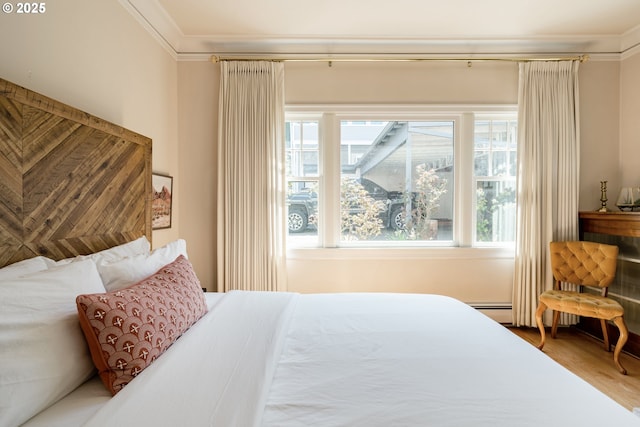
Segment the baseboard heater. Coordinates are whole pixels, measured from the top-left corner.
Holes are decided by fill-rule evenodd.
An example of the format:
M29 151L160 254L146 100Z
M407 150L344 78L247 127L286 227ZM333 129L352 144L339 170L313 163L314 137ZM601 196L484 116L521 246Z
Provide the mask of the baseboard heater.
M502 324L512 324L512 303L469 303L470 306L476 309L496 321Z

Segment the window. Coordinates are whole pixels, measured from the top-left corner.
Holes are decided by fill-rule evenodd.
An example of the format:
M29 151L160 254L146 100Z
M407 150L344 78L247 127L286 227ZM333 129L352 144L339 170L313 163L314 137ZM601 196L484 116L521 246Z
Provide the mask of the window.
M476 192L475 203L476 222L475 233L475 239L476 244L515 242L515 229L516 207L515 199L516 167L516 152L517 122L514 118L508 119L494 118L476 118L474 129L474 179Z
M425 112L385 112L379 107L372 112L366 113L309 111L309 115L288 114L286 125L287 217L289 247L392 246L503 246L514 241L515 230L515 195L517 119L515 111L492 113L484 111L454 111L450 108L438 112L428 107Z
M454 121L418 121L354 122L340 121L340 162L341 166L340 183L340 242L369 241L393 241L452 240L451 228L453 209L453 195L454 147Z
M317 246L318 240L318 212L319 190L319 124L317 120L300 120L294 121L288 120L285 127L285 147L287 187L286 201L287 209L287 221L289 237L288 241L297 246Z

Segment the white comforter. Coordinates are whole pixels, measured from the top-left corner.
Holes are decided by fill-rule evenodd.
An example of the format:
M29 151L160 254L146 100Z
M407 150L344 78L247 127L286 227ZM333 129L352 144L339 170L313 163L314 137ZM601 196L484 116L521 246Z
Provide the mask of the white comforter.
M430 295L374 294L334 294L302 295L283 293L231 292L225 296L160 358L98 411L86 426L350 426L517 426L639 426L640 419L498 324L464 304L450 298Z

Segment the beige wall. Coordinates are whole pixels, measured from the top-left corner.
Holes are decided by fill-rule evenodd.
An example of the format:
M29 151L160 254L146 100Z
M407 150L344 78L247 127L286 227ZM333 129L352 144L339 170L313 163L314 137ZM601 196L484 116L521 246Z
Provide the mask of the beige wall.
M330 68L327 63L293 63L286 63L286 102L290 104L307 103L414 103L467 103L476 104L517 103L518 77L518 68L516 63L477 62L468 67L466 62L427 62L371 63L333 63Z
M180 155L179 160L181 201L180 206L180 234L188 243L188 252L202 285L210 290L216 290L215 264L216 256L216 232L217 142L217 116L219 67L208 61L190 62L179 62L178 73L179 101L178 106Z
M620 63L616 61L604 61L592 60L582 64L579 70L580 92L581 146L580 191L580 201L579 205L581 210L597 210L601 205L600 181L607 180L607 207L615 209L615 204L621 181L619 160L620 78Z
M48 5L46 13L39 15L0 14L0 77L152 138L153 142L153 170L175 176L175 184L180 184L178 165L177 63L175 59L154 40L117 1L59 0ZM152 244L156 247L179 237L180 216L175 211L172 229L155 231ZM174 191L174 204L181 206L179 191Z
M636 49L637 53L630 57L623 60L621 64L620 92L621 96L620 103L620 168L621 172L620 185L627 186L640 187L640 49Z

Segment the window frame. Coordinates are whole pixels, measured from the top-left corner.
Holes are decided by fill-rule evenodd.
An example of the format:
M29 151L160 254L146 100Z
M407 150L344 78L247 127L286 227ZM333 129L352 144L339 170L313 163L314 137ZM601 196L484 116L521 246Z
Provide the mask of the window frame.
M317 120L319 128L319 169L318 173L319 199L318 241L316 247L289 247L288 251L291 256L315 250L331 251L348 249L351 254L368 253L374 248L378 253L410 250L449 253L453 250L470 248L490 250L499 256L513 257L513 245L474 245L475 227L474 133L475 114L485 118L489 116L517 116L517 106L512 104L496 105L405 105L387 104L365 105L324 105L286 105L285 110L285 121ZM411 121L453 120L454 124L454 162L453 237L451 241L404 241L391 245L389 241L374 242L370 241L352 242L341 242L340 237L340 123L345 120L358 121L390 120Z

